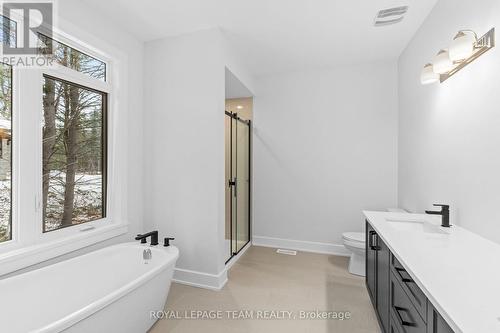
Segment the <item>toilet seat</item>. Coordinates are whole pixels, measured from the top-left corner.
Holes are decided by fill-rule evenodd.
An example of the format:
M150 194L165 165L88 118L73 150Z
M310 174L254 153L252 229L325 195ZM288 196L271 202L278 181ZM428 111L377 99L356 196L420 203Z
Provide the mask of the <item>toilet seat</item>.
M343 233L342 236L344 240L351 242L365 243L365 233L361 232L346 232L348 233Z

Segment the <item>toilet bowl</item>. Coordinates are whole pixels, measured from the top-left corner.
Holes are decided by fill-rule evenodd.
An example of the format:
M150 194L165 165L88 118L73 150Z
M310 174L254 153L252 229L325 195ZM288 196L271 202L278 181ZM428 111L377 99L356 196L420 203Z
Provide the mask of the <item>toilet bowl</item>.
M365 254L366 240L364 232L347 232L342 235L344 245L351 253L348 270L352 274L361 276L365 276ZM396 213L407 213L407 211L403 209L399 208L388 208L386 211Z
M344 245L351 253L348 270L352 274L361 276L365 276L365 232L347 232L342 235Z

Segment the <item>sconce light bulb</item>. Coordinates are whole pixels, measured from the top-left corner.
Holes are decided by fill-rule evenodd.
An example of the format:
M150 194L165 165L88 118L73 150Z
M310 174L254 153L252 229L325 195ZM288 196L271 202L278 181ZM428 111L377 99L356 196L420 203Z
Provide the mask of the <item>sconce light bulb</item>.
M450 58L448 50L440 50L439 52L434 59L433 64L433 69L436 74L445 74L449 72L454 68L454 64Z
M474 53L474 49L477 42L477 39L475 33L466 31L460 31L455 37L450 46L449 51L449 56L452 61L462 61L469 58Z
M429 63L430 64L426 64L422 70L421 77L421 84L424 85L432 84L438 82L440 79L440 75L434 72L433 67L433 65Z

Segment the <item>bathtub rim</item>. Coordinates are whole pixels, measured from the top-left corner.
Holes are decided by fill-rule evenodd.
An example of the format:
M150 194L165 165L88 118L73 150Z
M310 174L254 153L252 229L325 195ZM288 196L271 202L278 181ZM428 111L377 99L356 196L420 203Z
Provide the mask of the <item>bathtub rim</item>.
M159 274L170 267L174 270L175 264L179 256L179 249L173 245L168 248L175 250L172 257L151 270L110 293L80 309L44 326L35 329L32 333L36 332L39 333L59 332L72 326L88 317L130 293L158 275ZM72 258L50 265L34 270L37 271L50 269L53 266L61 265L67 262L79 260L80 258L94 255L100 251L112 248L117 248L130 246L148 248L152 248L158 251L162 251L163 247L157 246L142 245L135 242L127 242L113 245L100 249ZM5 280L22 278L24 275L29 274L34 271L30 271L19 275L8 278Z

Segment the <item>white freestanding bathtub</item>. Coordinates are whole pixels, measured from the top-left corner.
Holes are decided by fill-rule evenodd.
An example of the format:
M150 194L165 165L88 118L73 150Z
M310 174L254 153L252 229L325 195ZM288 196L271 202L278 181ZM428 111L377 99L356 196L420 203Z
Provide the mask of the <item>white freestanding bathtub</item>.
M151 318L150 311L163 310L169 290L174 268L179 252L176 247L150 246L137 243L126 243L116 245L0 281L0 331L11 333L46 332L97 333L105 332L138 333L146 332L154 323L155 319ZM152 258L146 262L143 258L144 249L151 249Z

